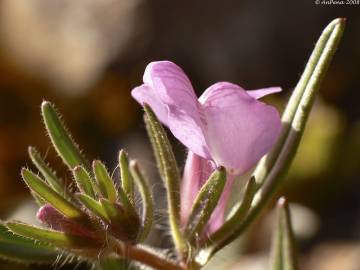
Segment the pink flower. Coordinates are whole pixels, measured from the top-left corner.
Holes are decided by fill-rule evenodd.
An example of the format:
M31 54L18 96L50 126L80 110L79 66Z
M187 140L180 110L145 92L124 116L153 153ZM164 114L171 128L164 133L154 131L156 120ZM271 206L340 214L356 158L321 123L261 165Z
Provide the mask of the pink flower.
M181 222L184 227L191 213L192 205L199 191L216 167L213 161L205 159L190 151L189 152L185 164L182 184L181 187ZM219 202L212 215L205 229L205 233L209 234L215 231L223 224L226 204L230 195L233 182L236 177L232 174L227 174L227 181L222 194L219 200Z
M264 155L268 152L279 136L281 128L280 116L275 108L258 101L259 98L272 93L280 92L282 88L276 87L247 91L237 85L227 82L219 82L209 87L198 99L188 78L181 68L169 61L151 62L146 68L143 78L144 84L132 90L132 96L141 104L145 103L149 104L161 122L168 127L176 138L180 141L190 150L186 165L182 187L182 217L186 219L185 209L189 209L189 202L192 202L201 186L216 166L224 166L232 177L247 172ZM225 191L218 204L225 204L229 192ZM229 189L229 182L225 189Z
M37 214L37 218L43 223L44 223L54 230L60 231L74 235L88 237L93 239L94 235L91 231L75 222L76 221L71 220L63 215L50 204L45 204L38 210Z

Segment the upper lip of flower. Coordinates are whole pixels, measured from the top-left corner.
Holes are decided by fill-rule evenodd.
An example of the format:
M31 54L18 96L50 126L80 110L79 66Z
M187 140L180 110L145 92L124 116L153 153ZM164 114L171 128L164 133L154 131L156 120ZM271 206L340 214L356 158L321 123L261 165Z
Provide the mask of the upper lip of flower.
M132 96L140 103L146 103L150 105L159 119L170 129L174 136L192 151L203 158L213 160L218 166L222 166L237 173L242 173L251 168L262 156L268 152L279 136L281 127L280 117L276 109L257 100L263 96L281 91L280 87L274 87L248 91L235 84L227 82L220 82L211 86L197 99L190 81L180 67L169 61L151 62L146 68L143 79L144 84L132 90Z

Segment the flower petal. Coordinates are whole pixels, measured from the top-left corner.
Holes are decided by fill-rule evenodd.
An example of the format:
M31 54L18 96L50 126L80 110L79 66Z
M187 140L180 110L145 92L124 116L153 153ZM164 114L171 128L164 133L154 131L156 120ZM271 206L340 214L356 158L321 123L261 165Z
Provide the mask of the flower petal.
M214 163L199 156L190 151L189 152L186 160L181 187L181 222L183 226L185 226L191 212L192 206L197 195L199 191L211 174L216 168Z
M179 100L175 97L179 97L182 99L183 95L188 95L190 100L198 100L192 86L191 82L187 76L181 68L175 64L169 61L158 61L156 62L152 62L149 64L147 66L144 73L143 80L145 84L153 88L161 96L164 103L169 104L177 103Z
M215 84L206 90L200 100L202 104L207 124L205 134L211 155L217 164L223 166L235 174L240 174L250 169L262 156L268 152L279 136L281 125L280 117L276 109L256 100L240 87L234 84L223 82Z
M266 88L260 89L247 91L247 93L251 96L256 99L259 99L267 95L279 92L280 92L283 90L279 87L268 87L270 88Z
M138 87L137 87L132 90L131 94L134 99L141 104L147 103L152 109L158 118L161 122L168 126L168 111L166 105L163 104L158 97L156 91L152 88L144 84Z
M168 61L152 62L146 68L144 76L144 82L148 87L152 88L156 95L167 108L168 110L168 117L167 122L164 122L169 128L176 138L192 151L204 158L210 158L207 146L203 132L203 128L204 124L201 116L202 112L196 96L190 81L182 69L173 63Z

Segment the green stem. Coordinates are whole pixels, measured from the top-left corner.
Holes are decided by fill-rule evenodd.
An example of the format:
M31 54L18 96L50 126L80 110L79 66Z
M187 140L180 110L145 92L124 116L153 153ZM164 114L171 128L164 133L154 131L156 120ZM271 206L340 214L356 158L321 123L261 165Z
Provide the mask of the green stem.
M179 265L175 262L168 259L158 254L143 247L139 246L126 245L121 242L116 242L115 247L115 252L120 256L132 260L136 261L153 268L157 270L185 270L187 269Z

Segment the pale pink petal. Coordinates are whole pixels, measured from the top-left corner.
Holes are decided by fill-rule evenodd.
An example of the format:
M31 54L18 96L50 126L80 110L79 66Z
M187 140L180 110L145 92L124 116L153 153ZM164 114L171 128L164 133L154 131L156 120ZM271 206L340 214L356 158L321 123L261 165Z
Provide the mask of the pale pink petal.
M268 152L279 136L281 125L279 114L275 108L258 101L252 97L240 87L234 84L224 82L215 84L206 90L201 100L207 124L204 132L211 156L217 165L221 165L236 174L242 174L251 168L262 156Z
M204 137L203 130L204 123L202 119L202 113L201 108L191 84L188 78L181 68L171 62L165 61L150 63L145 70L144 79L144 84L153 89L159 99L168 108L168 116L167 123L164 122L169 128L175 137L193 152L204 158L210 158L207 145Z
M181 222L184 227L187 222L195 199L199 191L211 174L216 168L214 163L209 160L204 159L190 151L189 152L186 160L181 187Z
M279 87L271 87L267 88L260 89L254 90L250 90L246 92L251 96L256 99L259 99L267 95L280 92L283 90Z
M189 96L188 100L198 100L192 86L191 82L187 76L181 68L175 64L169 61L158 61L156 62L152 62L149 64L147 66L144 73L143 80L145 84L155 89L162 96L164 103L168 104L177 103L179 99L177 97L181 100L185 94Z
M137 87L132 90L131 94L134 99L141 104L147 103L152 109L158 118L163 124L168 125L168 112L167 108L160 100L157 95L156 91L152 88L144 84L138 87Z
M189 111L185 111L180 107L170 107L168 116L169 128L175 137L189 149L198 155L202 157L207 159L211 159L209 152L208 146L205 140L203 132L196 115L188 115Z

